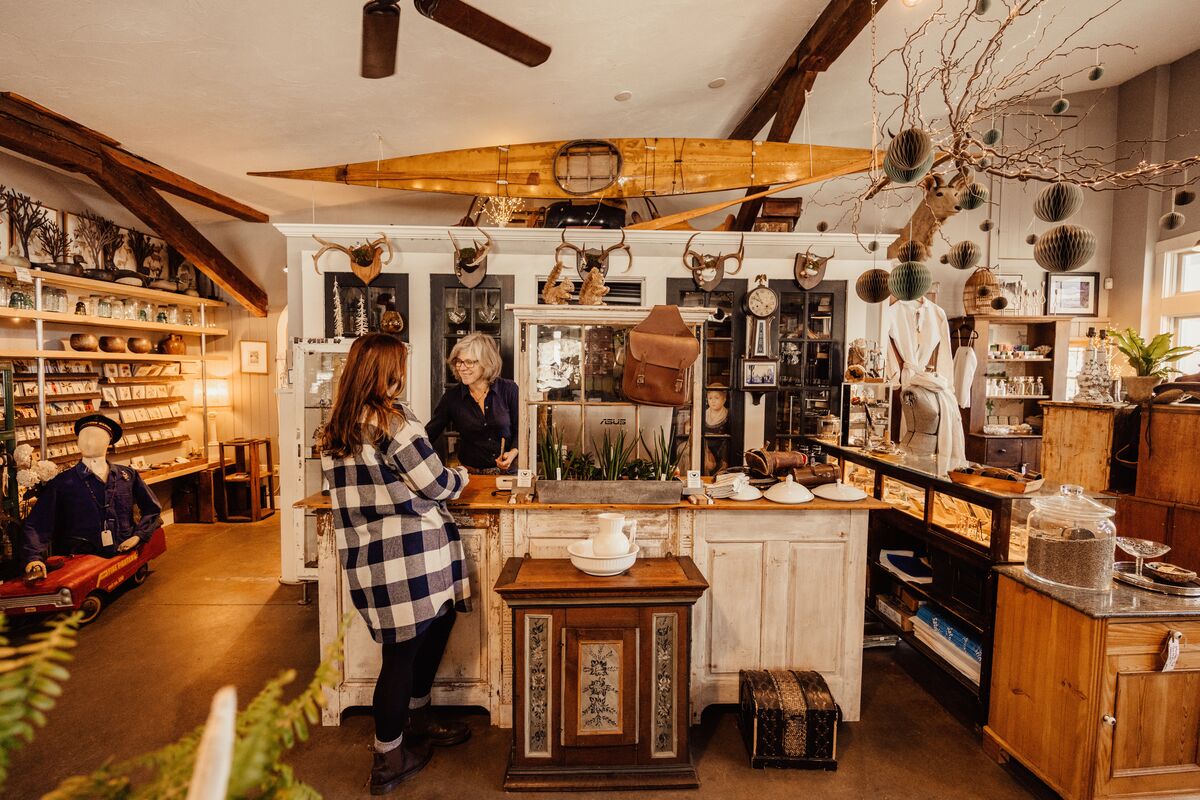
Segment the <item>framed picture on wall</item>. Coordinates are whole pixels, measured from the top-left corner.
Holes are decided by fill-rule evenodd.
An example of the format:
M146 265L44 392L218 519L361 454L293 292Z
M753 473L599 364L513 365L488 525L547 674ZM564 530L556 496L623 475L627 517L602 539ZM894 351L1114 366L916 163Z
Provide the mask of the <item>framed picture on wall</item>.
M368 286L350 272L325 272L326 303L325 314L325 335L329 338L354 337L360 301L368 332L379 332L382 315L390 302L400 314L405 324L399 335L402 340L408 341L408 274L386 273L380 275ZM335 300L341 309L341 330L335 330L336 315L334 311ZM334 280L337 284L335 293Z
M239 344L240 360L240 372L248 374L267 374L269 370L267 360L267 342L263 341L242 340Z
M1046 280L1047 316L1098 317L1098 297L1100 277L1098 272L1081 273L1074 272L1061 274L1047 273Z

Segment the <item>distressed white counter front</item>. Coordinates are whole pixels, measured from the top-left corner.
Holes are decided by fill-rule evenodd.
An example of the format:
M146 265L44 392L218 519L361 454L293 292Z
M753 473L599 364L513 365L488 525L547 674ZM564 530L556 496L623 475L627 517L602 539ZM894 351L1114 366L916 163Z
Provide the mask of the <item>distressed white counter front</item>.
M721 502L713 506L612 507L501 505L478 477L472 484L474 500L453 508L468 557L474 610L459 615L433 691L438 704L479 706L489 711L493 725L511 727L512 632L501 599L491 590L503 563L511 556L566 557L566 545L596 530L595 514L616 509L638 521L638 541L645 556L686 555L693 559L712 587L694 608L691 689L693 722L710 703L737 703L738 670L779 667L816 670L824 676L847 721L859 720L868 513L882 504L870 500L846 505L819 500L802 506L782 507L762 501L745 504ZM322 721L337 726L344 708L370 705L380 661L379 651L350 602L327 513L322 513L318 568L322 651L335 640L341 617L351 613L341 680L331 692ZM310 498L305 503L319 508L321 498Z

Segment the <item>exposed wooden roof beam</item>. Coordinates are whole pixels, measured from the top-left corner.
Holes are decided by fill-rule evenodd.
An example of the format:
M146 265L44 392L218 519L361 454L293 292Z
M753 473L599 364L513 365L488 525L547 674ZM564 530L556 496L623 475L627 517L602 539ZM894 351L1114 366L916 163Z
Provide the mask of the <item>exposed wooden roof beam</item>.
M59 168L89 177L194 264L239 303L256 316L266 316L268 304L267 294L212 244L155 190L161 189L247 221L266 222L266 215L120 148L118 142L12 93L0 93L0 146Z
M735 125L728 139L750 139L758 135L769 120L773 120L767 141L789 142L804 106L807 91L811 89L818 74L828 68L870 22L872 14L872 0L831 0L763 92ZM762 198L757 198L741 205L734 228L738 230L750 230L761 208ZM760 193L765 187L747 188L747 197ZM875 0L876 12L887 0Z

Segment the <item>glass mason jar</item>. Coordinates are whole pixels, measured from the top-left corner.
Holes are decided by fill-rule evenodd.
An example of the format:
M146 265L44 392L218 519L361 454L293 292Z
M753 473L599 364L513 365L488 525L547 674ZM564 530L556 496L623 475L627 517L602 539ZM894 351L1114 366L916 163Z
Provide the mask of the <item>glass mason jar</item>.
M35 300L34 287L32 283L20 282L15 282L10 289L8 307L16 309L24 309L29 310L35 308Z
M153 311L153 305L145 300L136 302L136 320L144 322L148 322L152 321Z
M0 306L8 308L10 295L12 288L12 282L7 278L0 278Z
M110 300L110 313L112 318L120 320L125 318L125 301L120 298L112 297Z
M97 298L95 315L104 318L112 318L112 312L113 302L115 298L112 296L101 296Z
M181 313L181 324L190 326L195 325L195 318L193 309L189 308L184 308Z
M1034 509L1028 517L1028 550L1025 569L1034 576L1057 584L1093 590L1107 590L1111 589L1116 529L1112 519L1116 512L1111 508L1086 497L1081 486L1064 484L1057 495L1030 499Z

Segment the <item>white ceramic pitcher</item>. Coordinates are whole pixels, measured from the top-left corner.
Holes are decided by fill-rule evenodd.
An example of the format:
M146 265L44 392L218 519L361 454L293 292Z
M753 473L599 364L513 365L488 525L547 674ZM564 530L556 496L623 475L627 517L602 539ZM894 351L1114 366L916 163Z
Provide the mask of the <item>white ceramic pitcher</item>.
M599 530L591 536L593 554L598 557L607 558L628 554L636 540L637 519L626 523L624 514L607 512L597 515ZM628 529L629 533L624 532Z

